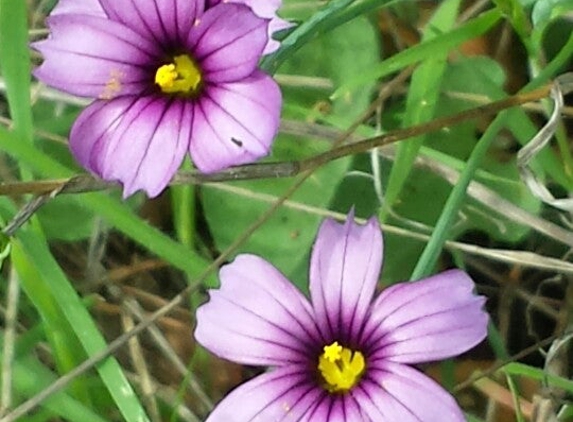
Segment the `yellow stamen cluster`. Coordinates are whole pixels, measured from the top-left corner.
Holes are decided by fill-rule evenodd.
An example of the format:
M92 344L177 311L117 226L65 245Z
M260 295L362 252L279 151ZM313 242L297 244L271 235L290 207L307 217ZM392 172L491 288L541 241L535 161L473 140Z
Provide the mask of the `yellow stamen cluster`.
M163 65L158 68L155 75L155 83L160 87L162 92L172 94L192 94L197 91L202 81L202 75L200 70L193 60L187 55L174 56L173 63Z
M365 370L366 364L363 354L359 351L353 351L340 345L337 341L329 345L323 347L323 353L319 356L318 369L324 381L324 388L332 393L348 391L360 381L361 377Z

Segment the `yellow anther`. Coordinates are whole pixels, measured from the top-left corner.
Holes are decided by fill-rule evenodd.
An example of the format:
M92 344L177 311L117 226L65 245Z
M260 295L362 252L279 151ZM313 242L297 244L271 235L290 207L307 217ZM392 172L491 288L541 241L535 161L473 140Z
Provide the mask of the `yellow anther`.
M155 83L159 85L162 88L167 88L172 87L174 82L178 75L175 69L176 69L174 64L168 64L160 67L157 71L155 77Z
M328 360L331 362L334 362L339 359L340 359L341 353L343 349L338 343L339 342L335 342L330 345L324 346L323 351L324 349L323 357Z
M365 370L366 366L365 360L363 354L359 351L353 351L347 348L340 346L337 341L330 345L323 347L324 353L319 357L318 368L324 382L324 388L328 391L332 393L346 392L356 385L360 380Z
M202 75L200 70L192 59L187 55L174 56L173 63L163 65L158 68L155 75L155 83L160 87L162 92L167 93L192 94L197 91L202 81Z

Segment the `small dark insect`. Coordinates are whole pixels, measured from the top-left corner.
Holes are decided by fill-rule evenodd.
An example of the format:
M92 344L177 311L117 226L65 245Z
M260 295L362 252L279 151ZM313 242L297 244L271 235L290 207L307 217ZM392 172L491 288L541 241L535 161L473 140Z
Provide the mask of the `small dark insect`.
M239 147L242 147L243 146L243 142L235 138L231 137L231 141Z

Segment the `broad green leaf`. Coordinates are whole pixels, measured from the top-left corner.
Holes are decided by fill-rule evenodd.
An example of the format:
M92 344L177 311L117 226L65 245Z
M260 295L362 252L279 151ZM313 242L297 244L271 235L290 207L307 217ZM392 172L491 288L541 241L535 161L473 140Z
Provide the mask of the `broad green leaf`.
M49 239L69 241L74 241L86 239L92 234L95 214L85 207L80 205L76 198L67 196L62 196L56 198L45 205L39 210L37 214L43 229L45 236Z
M484 57L470 57L461 59L449 65L444 78L442 91L491 100L496 100L504 97L503 85L505 81L503 71L495 61ZM491 152L485 157L481 167L497 177L491 178L481 178L476 174L476 179L494 190L503 198L511 201L522 208L534 213L538 212L541 205L539 200L532 196L520 179L514 157L506 157L502 147L498 153L494 144ZM479 203L469 200L463 210L469 217L463 225L458 228L458 232L474 229L485 231L495 239L511 243L519 241L529 232L529 228L515 223L491 212ZM447 153L460 160L466 160L476 144L478 129L476 121L470 121L433 135L428 145L442 152ZM440 114L446 115L478 105L474 102L445 96L440 103Z
M287 38L282 41L279 49L275 52L265 57L262 61L261 68L269 73L273 74L283 62L320 32L324 32L334 28L331 21L338 11L342 10L352 3L352 0L331 0L325 7L318 11L293 31Z
M295 75L308 75L329 78L336 86L361 72L377 61L378 45L374 29L364 17L350 22L311 42L291 57L280 70ZM254 253L262 256L290 276L296 272L296 283L303 289L306 285L306 277L301 273L320 221L319 217L304 212L283 207L262 227L257 230L243 246L242 251ZM264 180L251 182L235 183L230 187L242 188L243 194L231 194L212 187L204 187L202 196L207 220L218 249L223 250L251 225L259 216L269 208L270 204L253 198L260 194L276 198L281 196L293 182L292 180ZM340 182L347 172L350 160L342 159L327 165L315 172L294 195L293 199L311 206L326 208L331 201ZM291 160L310 156L327 148L327 144L281 135L273 150L273 160ZM356 92L349 97L341 98L332 104L332 114L340 117L342 121L350 122L367 107L372 84ZM315 103L326 100L326 93L315 90L283 88L285 101L307 108L309 115Z
M539 0L535 2L531 15L532 21L535 27L543 28L554 19L573 9L573 0Z
M510 114L507 110L498 114L493 120L477 143L466 163L461 173L458 181L454 187L445 204L442 212L436 224L429 241L420 257L410 279L419 279L433 272L445 242L450 235L450 231L466 196L466 190L498 134L507 124ZM563 48L547 66L540 72L538 76L527 84L524 90L534 89L547 82L561 67L565 61L569 59L573 41L573 36L568 41Z

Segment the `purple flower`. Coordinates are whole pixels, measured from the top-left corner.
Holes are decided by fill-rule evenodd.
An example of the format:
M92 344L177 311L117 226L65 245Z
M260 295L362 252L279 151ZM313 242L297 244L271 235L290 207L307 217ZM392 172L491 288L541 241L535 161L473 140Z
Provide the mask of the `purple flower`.
M247 5L222 3L206 9L205 0L61 0L48 19L51 37L33 45L44 55L44 63L34 72L37 78L47 84L72 94L96 99L78 117L70 132L70 147L77 160L88 169L104 179L120 181L124 186L124 197L142 188L151 196L156 196L166 187L188 152L199 171L213 172L227 167L251 162L267 154L278 129L282 94L271 77L256 69L267 43L269 20L259 17Z
M376 422L464 421L463 414L453 398L436 383L409 365L448 358L466 351L485 338L488 316L483 310L484 298L473 294L474 284L467 274L459 270L450 270L420 281L391 286L374 298L382 257L382 236L377 221L373 218L364 226L354 225L352 212L343 226L330 219L322 224L313 249L310 266L310 302L273 266L257 256L241 255L220 271L221 289L210 291L210 301L197 310L196 340L217 355L242 364L269 366L274 368L235 389L213 411L207 422L266 422L270 421L327 422L357 421Z

